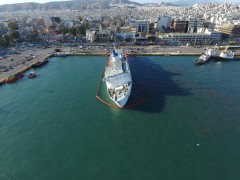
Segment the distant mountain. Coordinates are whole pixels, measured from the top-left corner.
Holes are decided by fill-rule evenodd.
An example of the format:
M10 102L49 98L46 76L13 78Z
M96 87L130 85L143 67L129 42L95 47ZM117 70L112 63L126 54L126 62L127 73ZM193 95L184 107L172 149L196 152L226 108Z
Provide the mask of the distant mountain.
M176 4L165 2L160 2L158 3L145 3L142 5L148 6L157 5L170 6L179 6Z
M167 0L167 2L171 2L172 4L181 5L185 5L190 6L196 4L200 4L215 3L219 3L219 1L217 0L210 0L212 1L208 0L190 0L192 1L186 0Z
M24 3L12 4L0 5L0 12L4 12L8 11L10 12L22 10L29 10L44 9L48 10L55 9L77 9L83 6L91 5L102 6L108 7L110 4L132 4L141 5L138 3L127 0L74 0L72 1L65 1L42 3L44 4L36 3Z
M145 0L142 1L148 2L141 4L133 1L135 1L141 2L140 1L142 0L132 0L132 1L128 0L74 0L66 1L52 2L40 4L41 3L24 3L12 4L0 5L0 12L6 12L6 11L10 12L22 10L29 10L44 9L48 10L55 9L78 9L82 7L83 6L87 6L89 5L99 7L97 6L102 6L107 7L111 4L122 4L149 5L153 5L154 3L168 6L179 5L186 5L190 6L194 4L198 4L215 3L223 3L224 1L230 3L240 3L240 2L236 2L236 0L193 0Z
M167 4L182 5L186 5L190 6L195 4L199 4L216 3L225 3L223 2L227 3L240 4L240 2L235 0L142 0L142 2L148 2L144 4L155 3L159 4L163 2ZM132 0L135 1L141 1L139 0Z

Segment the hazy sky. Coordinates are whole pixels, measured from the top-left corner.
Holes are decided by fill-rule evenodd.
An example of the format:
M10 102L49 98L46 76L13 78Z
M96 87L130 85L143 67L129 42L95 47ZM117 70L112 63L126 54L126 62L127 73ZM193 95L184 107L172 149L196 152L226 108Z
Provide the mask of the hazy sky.
M52 1L64 1L62 0L0 0L0 5L5 4L13 4L17 3L30 2L44 3Z
M24 2L33 2L44 3L52 1L67 1L65 0L0 0L0 5L5 4L23 3ZM141 3L152 2L163 2L161 1L168 2L172 2L177 0L130 0L132 1ZM235 3L239 1L240 0L217 0L220 2L231 2ZM213 2L210 0L209 0L209 2ZM192 1L190 0L189 0L190 2Z
M0 5L5 4L12 4L16 3L31 2L44 3L54 1L67 1L65 0L0 0ZM165 0L131 0L133 1L141 3L150 2L160 2Z

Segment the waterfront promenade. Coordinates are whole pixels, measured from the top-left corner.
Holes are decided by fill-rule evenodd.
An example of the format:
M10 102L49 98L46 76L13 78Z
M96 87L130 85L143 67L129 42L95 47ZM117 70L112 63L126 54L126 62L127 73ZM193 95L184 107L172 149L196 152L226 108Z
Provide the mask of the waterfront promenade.
M6 78L15 73L21 71L25 71L30 68L33 64L50 56L55 53L55 49L60 49L62 54L73 55L105 55L106 50L109 50L109 47L105 47L94 45L96 46L87 46L83 48L77 47L53 47L42 49L44 48L35 48L20 52L22 54L7 55L9 56L0 60L0 84L5 83ZM160 46L123 46L123 47L128 55L143 55L141 56L148 55L146 56L155 55L167 55L171 56L175 55L179 56L180 55L185 56L190 55L194 56L198 56L205 51L204 47L199 48L191 47L182 47L164 46L158 47ZM236 55L240 56L240 50L236 50ZM3 72L4 69L8 69L7 71ZM26 60L29 58L30 60Z

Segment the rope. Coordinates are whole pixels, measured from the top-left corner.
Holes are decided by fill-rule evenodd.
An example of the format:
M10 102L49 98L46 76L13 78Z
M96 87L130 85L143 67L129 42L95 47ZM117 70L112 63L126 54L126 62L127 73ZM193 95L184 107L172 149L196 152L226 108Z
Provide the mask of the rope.
M96 94L96 98L102 102L103 103L113 108L120 108L119 106L115 105L113 105L105 101L100 97L99 96L99 92L102 78L107 65L108 65L108 60L100 76L100 80L99 81L97 90ZM130 104L123 107L123 108L128 109L136 106L144 102L149 98L147 90L144 86L139 84L140 83L134 82L138 85L144 89L145 93L145 97L134 102Z

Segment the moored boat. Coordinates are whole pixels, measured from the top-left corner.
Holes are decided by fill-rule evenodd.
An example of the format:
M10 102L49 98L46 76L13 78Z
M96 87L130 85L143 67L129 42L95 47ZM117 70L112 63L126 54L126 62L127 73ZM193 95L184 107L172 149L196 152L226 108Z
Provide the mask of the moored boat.
M216 49L208 49L207 51L202 54L199 58L200 59L195 60L194 63L199 65L204 64L210 61L211 58L216 56L217 54L217 53Z
M233 60L235 57L235 52L233 51L228 51L228 49L229 45L228 45L225 50L221 51L221 54L220 52L219 56L216 57L215 60Z
M16 79L14 75L9 76L6 80L6 83L12 83L16 82Z
M36 77L36 73L35 72L31 72L28 76L28 78L35 78Z
M16 73L15 74L10 76L6 79L6 83L14 83L15 82L24 76L23 72L21 71Z

